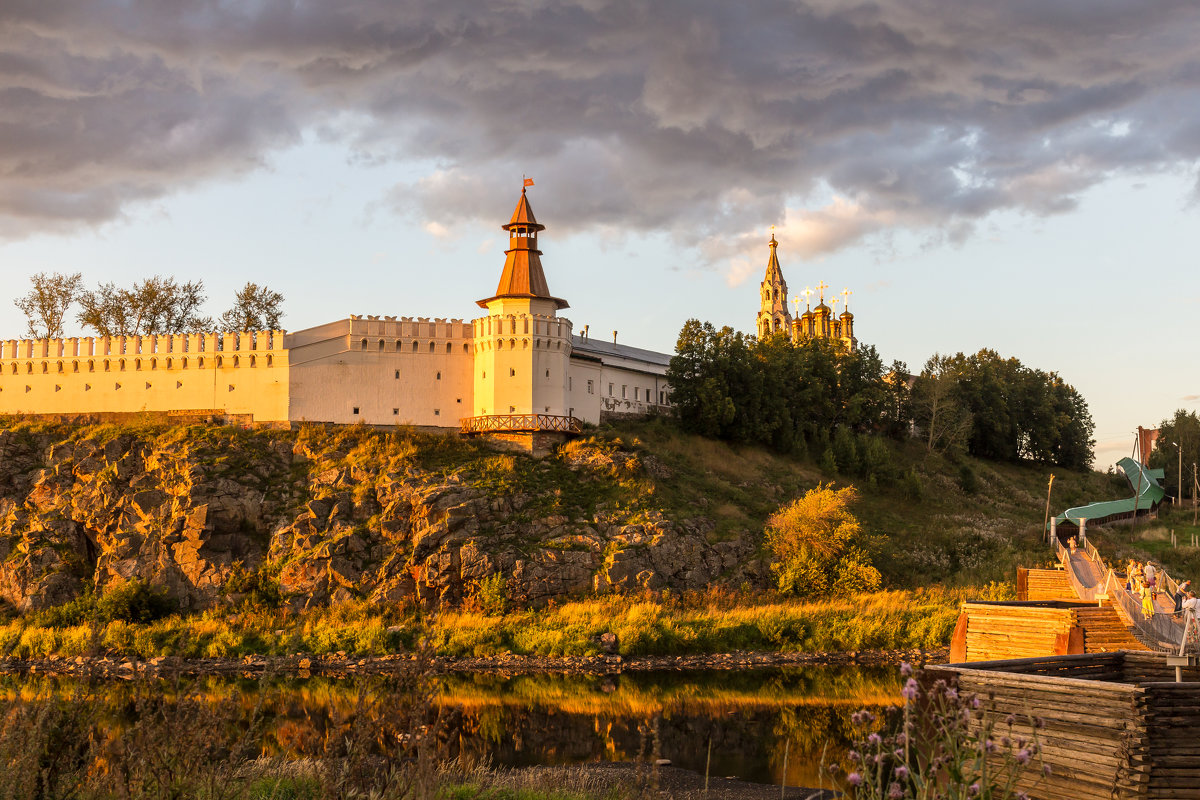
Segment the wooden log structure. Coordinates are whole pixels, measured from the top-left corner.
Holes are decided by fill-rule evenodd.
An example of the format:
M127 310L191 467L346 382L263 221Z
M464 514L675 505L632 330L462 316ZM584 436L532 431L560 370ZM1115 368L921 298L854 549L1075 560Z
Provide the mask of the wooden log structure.
M1101 607L1076 601L968 602L963 605L951 645L951 662L962 662L1129 650L1147 650L1145 646L1131 635L1112 607Z
M1078 599L1063 569L1028 569L1018 567L1017 572L1017 601L1077 601Z
M1200 679L1200 669L1186 669L1184 683L1173 683L1174 668L1167 665L1164 654L1117 652L1000 660L926 667L926 679L946 679L963 694L974 695L982 702L975 722L979 731L988 717L995 726L995 735L1038 741L1042 749L1042 763L1035 762L1022 779L1021 787L1040 800L1200 800ZM1050 775L1041 776L1041 765L1050 766ZM1172 682L1162 680L1170 673Z

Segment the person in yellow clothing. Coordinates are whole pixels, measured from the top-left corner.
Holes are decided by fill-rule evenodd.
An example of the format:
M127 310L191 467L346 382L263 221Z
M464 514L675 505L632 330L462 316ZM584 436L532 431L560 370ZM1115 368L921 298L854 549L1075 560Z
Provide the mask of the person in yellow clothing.
M1140 590L1142 601L1143 612L1147 618L1151 617L1154 612L1154 588L1144 583L1140 583Z

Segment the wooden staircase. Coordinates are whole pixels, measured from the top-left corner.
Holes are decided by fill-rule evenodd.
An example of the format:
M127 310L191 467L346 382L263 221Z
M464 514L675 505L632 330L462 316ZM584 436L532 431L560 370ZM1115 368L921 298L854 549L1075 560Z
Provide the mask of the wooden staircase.
M1135 637L1134 633L1124 622L1112 606L1102 607L1081 607L1074 609L1078 626L1083 629L1084 650L1088 653L1128 650L1148 651L1152 649Z

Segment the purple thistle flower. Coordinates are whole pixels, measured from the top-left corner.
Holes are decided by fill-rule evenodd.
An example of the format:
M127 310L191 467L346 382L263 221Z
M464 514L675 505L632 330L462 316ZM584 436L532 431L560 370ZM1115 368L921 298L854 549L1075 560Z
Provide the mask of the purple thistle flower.
M888 795L887 794L888 800L901 800L904 794L903 790L899 783L892 783L889 788Z
M900 666L900 671L901 677L906 678L910 677L913 673L913 669L910 663L906 662L902 662Z
M1028 749L1021 749L1015 756L1016 760L1019 764L1024 765L1030 761L1031 755Z
M897 779L903 780L907 778L909 774L909 771L907 767L903 765L901 765L895 768L895 775Z
M979 795L981 791L981 784L978 782L971 784L968 788L968 792L969 796L974 797Z
M1050 765L1043 765L1043 776L1050 776L1052 772Z
M868 737L867 742L871 745L876 747L880 745L882 740L878 733L871 733Z
M901 695L907 700L915 700L919 693L919 687L915 678L910 677L901 691Z
M858 787L862 782L862 776L856 772L851 772L847 777L847 781L850 785L854 787Z

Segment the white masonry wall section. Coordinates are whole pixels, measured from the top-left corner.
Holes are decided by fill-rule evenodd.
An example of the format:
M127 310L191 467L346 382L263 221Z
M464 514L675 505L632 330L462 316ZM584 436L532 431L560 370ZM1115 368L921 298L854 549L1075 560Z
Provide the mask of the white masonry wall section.
M291 363L289 419L294 422L316 421L346 424L360 422L377 425L403 424L457 428L462 417L469 416L473 401L471 325L460 320L397 318L353 317L288 335L287 341Z

